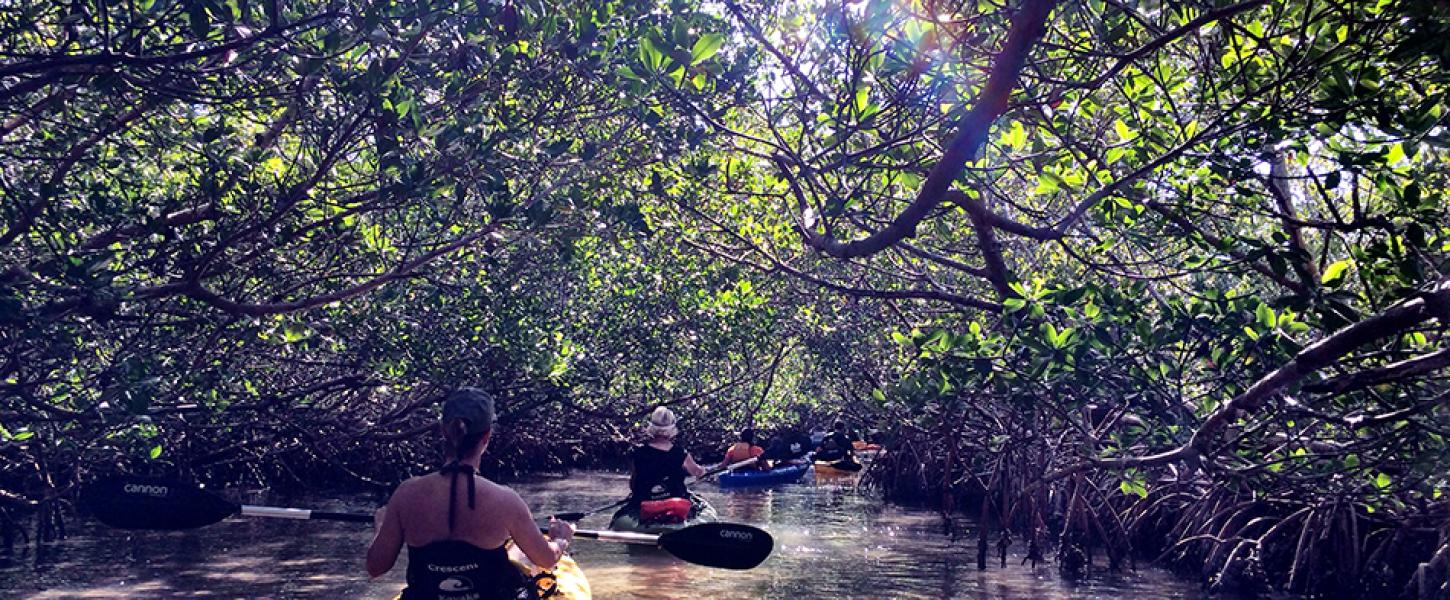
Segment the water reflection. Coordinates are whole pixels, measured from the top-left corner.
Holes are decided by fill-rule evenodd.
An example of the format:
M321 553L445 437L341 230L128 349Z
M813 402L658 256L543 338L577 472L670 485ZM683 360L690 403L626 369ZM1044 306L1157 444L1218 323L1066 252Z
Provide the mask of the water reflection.
M1019 567L1021 554L1013 552L1007 569L975 569L975 536L968 531L954 541L941 534L940 522L933 513L887 506L838 482L817 486L808 478L804 483L765 490L719 490L705 484L698 488L726 519L769 528L778 543L772 558L751 571L713 570L681 562L658 550L579 540L575 557L585 569L597 598L649 599L842 598L1198 598L1195 588L1157 569L1117 575L1099 574L1077 585L1060 580L1052 567ZM221 598L392 598L401 586L403 563L379 580L369 581L362 570L362 555L369 538L368 528L340 523L234 519L189 532L121 532L90 522L73 523L71 538L45 547L45 551L0 556L0 588L35 598L145 598L168 597ZM515 486L540 514L605 505L626 487L623 474L578 472L574 477ZM252 502L285 504L330 510L367 511L380 499L357 495L346 499L306 497L244 499ZM609 512L587 518L582 527L604 528Z

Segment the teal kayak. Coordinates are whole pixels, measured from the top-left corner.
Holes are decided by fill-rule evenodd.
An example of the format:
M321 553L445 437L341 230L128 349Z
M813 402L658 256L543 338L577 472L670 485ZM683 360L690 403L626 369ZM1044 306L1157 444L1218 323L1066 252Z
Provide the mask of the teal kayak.
M719 476L719 485L723 488L733 488L776 485L797 482L811 468L810 464L782 466L768 471L752 470L739 470L725 473Z
M609 526L609 530L659 534L706 522L712 522L718 520L718 515L713 507L701 497L691 492L690 496L691 506L688 516L684 522L674 523L640 523L640 505L636 503L630 503L619 509L612 517Z

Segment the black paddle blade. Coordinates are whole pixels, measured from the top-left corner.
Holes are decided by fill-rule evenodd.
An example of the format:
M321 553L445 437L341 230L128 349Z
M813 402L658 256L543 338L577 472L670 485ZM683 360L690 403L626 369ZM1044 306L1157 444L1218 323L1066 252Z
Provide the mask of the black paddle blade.
M666 533L660 537L659 545L672 554L686 561L707 566L740 570L751 569L765 560L773 550L773 538L768 532L752 526L732 523L713 522L701 524Z
M185 483L167 479L121 476L102 480L84 489L81 498L82 506L103 523L109 526L127 529L179 530L196 528L215 523L237 512L239 505Z

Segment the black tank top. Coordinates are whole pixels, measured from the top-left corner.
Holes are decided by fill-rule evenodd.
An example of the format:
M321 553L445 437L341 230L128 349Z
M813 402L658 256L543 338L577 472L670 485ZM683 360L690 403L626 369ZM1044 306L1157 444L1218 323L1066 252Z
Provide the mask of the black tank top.
M633 460L634 472L630 485L632 502L636 502L674 497L687 497L688 491L685 485L686 472L684 468L686 453L681 446L675 445L667 452L645 444L635 448Z
M524 577L521 571L509 561L505 546L487 550L461 540L440 540L421 547L408 546L407 585L401 596L402 600L511 600L529 597Z

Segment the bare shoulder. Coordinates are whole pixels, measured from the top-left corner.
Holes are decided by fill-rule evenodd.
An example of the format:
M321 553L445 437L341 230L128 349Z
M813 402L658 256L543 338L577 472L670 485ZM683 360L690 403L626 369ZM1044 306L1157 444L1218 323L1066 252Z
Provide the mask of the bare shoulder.
M485 479L483 481L495 503L500 506L507 507L508 509L521 511L527 514L528 510L527 505L518 493L511 488Z
M424 479L426 475L412 477L400 483L394 491L392 495L391 501L404 501L420 492L424 485Z

